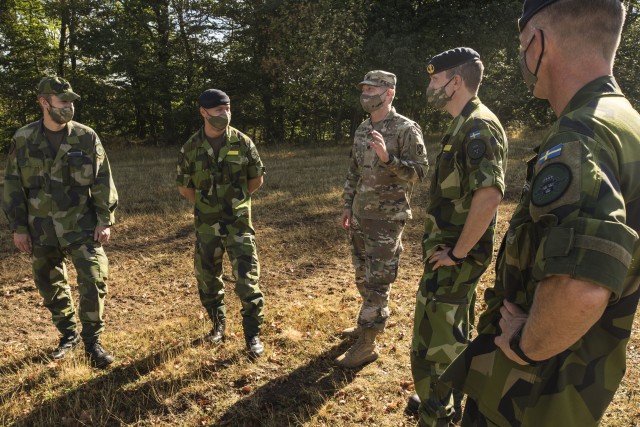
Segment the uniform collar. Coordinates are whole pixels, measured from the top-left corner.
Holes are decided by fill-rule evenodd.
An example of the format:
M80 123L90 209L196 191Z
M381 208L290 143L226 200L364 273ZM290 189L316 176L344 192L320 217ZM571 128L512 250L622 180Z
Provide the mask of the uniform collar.
M74 121L69 121L64 129L66 129L66 136L70 136L74 127ZM40 133L44 135L45 129L44 123L44 119L42 117L39 121L39 125Z
M583 106L594 98L604 96L620 96L624 97L615 79L612 75L607 75L595 79L584 86L574 95L560 115L563 116Z
M475 110L482 104L480 100L477 96L473 96L467 103L463 108L460 115L465 117L469 117L473 112Z

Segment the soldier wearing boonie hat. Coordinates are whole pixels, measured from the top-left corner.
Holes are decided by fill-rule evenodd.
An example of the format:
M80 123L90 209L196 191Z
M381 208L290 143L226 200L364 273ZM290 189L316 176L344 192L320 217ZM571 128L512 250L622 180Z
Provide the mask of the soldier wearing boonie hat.
M413 121L397 113L392 105L397 81L395 74L382 70L375 70L367 73L364 78L357 86L361 92L360 100L362 108L371 116L356 129L351 155L351 159L343 194L344 203L341 226L350 233L356 286L362 298L356 326L344 330L343 335L357 337L355 344L335 360L338 365L344 367L356 367L377 359L379 354L375 338L384 330L389 314L388 302L391 284L396 279L400 254L402 250L401 236L406 220L411 218L410 197L414 184L424 179L428 168L426 151L420 127Z
M254 143L244 134L230 125L231 116L229 95L218 89L206 89L198 98L199 110L204 125L182 146L177 164L177 183L180 194L194 204L194 214L196 233L196 250L194 256L195 271L200 299L213 324L212 331L204 338L208 343L217 344L225 340L226 322L226 307L224 299L223 266L223 256L226 251L233 267L233 275L236 280L235 291L242 303L241 313L246 346L251 358L263 355L264 347L259 336L263 322L264 297L259 285L260 270L253 226L251 220L251 195L262 185L265 169Z
M73 101L80 99L67 80L60 77L45 77L38 83L38 101L43 113L43 118L20 129L14 134L6 170L2 205L13 233L14 244L20 250L31 255L35 284L52 316L53 322L62 337L50 358L61 359L82 340L89 360L95 367L104 368L115 360L101 345L99 339L104 329L104 302L107 290L108 261L102 245L110 239L110 227L115 221L114 212L117 205L117 195L106 154L98 136L92 129L72 120L74 114ZM78 334L75 309L64 264L66 256L71 259L76 269L80 300L78 316L83 330Z
M640 161L640 116L625 98L611 73L625 17L625 5L619 0L525 0L519 24L520 64L524 80L537 98L547 99L557 118L527 164L526 182L496 260L496 282L484 292L487 308L478 321L478 335L440 377L441 385L451 386L468 394L461 426L552 426L577 427L599 425L625 373L626 349L640 297L640 243L640 181L637 174Z
M409 401L407 412L419 415L421 425L442 425L459 420L461 416L462 395L449 389L436 391L438 377L467 344L474 316L475 289L480 278L491 262L494 247L495 217L505 189L504 177L507 160L507 137L497 117L476 96L482 78L483 66L478 53L469 47L459 47L441 53L431 58L426 67L430 82L427 92L427 100L434 108L446 110L454 118L441 142L441 151L436 161L436 171L432 179L423 241L424 269L417 292L411 353L411 364L416 393Z

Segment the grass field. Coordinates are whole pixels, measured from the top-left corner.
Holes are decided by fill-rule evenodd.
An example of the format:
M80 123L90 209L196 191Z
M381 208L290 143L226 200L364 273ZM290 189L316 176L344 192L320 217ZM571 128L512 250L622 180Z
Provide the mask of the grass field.
M0 233L0 425L37 426L91 426L114 425L157 426L415 426L417 421L402 414L408 397L413 391L408 357L411 337L415 291L421 272L420 246L428 182L418 185L413 197L414 219L406 225L399 277L391 291L391 320L380 340L381 358L357 371L335 368L331 361L352 343L341 339L338 332L355 321L358 303L346 234L340 227L341 189L347 168L349 146L331 146L319 148L281 147L259 147L268 171L264 185L253 198L253 215L262 270L261 286L266 297L263 357L253 363L245 354L239 311L231 277L227 277L228 340L215 348L201 342L211 326L198 300L196 282L192 271L193 221L190 205L179 198L174 181L177 148L106 147L120 196L118 220L106 249L111 268L106 312L107 328L101 341L118 359L107 371L90 370L81 350L60 362L47 361L46 355L57 343L58 337L31 279L29 259L13 248L9 231ZM630 345L628 372L603 421L603 426L628 427L640 425L640 335L637 317ZM502 236L524 179L524 163L533 138L516 137L511 141L506 198L500 209L498 240ZM427 139L431 165L437 149L436 136ZM479 295L493 280L492 269L480 280ZM69 266L71 280L75 284L75 271ZM2 216L0 228L6 231L6 220Z

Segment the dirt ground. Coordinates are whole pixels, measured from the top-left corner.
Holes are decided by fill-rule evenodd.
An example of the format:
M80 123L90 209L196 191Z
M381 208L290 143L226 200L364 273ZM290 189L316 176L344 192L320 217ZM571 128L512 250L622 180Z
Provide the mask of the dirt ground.
M237 300L231 278L227 276L228 340L215 348L201 342L211 326L199 302L192 264L194 236L190 206L178 197L174 181L176 148L107 147L120 197L118 221L106 250L111 264L103 344L118 358L112 368L105 371L90 370L80 350L61 362L50 362L45 356L59 340L32 281L29 259L14 250L8 230L0 235L0 425L75 426L101 425L170 426L232 425L237 426L415 426L417 422L403 413L407 397L413 393L408 353L411 338L415 292L422 271L420 246L428 182L419 184L413 196L414 218L406 226L399 277L392 290L390 325L381 339L381 358L357 371L335 368L330 361L351 345L337 333L354 322L359 307L346 235L339 225L341 188L345 177L349 147L341 146L314 148L288 147L259 147L267 169L265 184L254 197L253 210L261 267L261 286L266 298L264 331L265 356L254 362L246 356ZM601 425L627 427L640 426L640 330L637 317L630 347L627 375ZM506 197L500 209L497 242L502 238L524 179L523 163L531 145L528 138L517 138L511 144ZM479 283L477 311L482 309L482 293L493 281L493 265ZM432 166L437 147L433 142L428 147ZM75 284L75 271L69 266L70 281ZM6 230L6 219L1 218L0 227Z

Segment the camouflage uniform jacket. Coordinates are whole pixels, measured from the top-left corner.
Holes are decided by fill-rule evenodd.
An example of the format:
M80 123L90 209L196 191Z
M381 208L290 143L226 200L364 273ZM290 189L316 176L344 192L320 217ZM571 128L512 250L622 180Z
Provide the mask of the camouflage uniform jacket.
M228 226L235 227L239 231L251 226L251 199L248 189L248 180L264 175L265 169L254 144L249 137L232 127L227 127L225 141L216 160L214 151L206 137L203 128L190 137L181 149L177 169L177 186L195 189L195 201L194 212L195 226L198 233L225 235L229 233Z
M43 121L39 120L22 128L14 134L6 169L2 206L12 230L18 233L29 233L34 244L65 247L78 243L93 242L93 233L97 225L112 225L115 221L114 214L117 204L117 192L113 181L107 156L97 135L92 129L79 123L72 121L66 124L67 133L56 155L52 151L50 145L44 134Z
M480 411L499 426L596 426L612 398L625 372L625 351L640 293L640 247L637 242L640 225L640 116L623 96L612 76L595 79L574 96L528 164L527 182L498 255L495 287L487 290L484 296L488 306L477 327L480 334L454 362L442 378L478 401ZM514 302L526 311L530 310L538 282L550 275L564 275L598 284L612 291L612 296L604 314L588 332L567 350L534 366L521 366L509 360L492 342L498 331L499 309L504 299Z
M466 104L461 113L453 120L441 142L442 146L441 151L437 158L435 174L431 182L430 197L425 224L425 234L423 244L425 259L439 246L454 247L461 233L469 212L474 191L480 188L495 186L504 194L505 186L504 178L507 162L508 141L499 119L475 96ZM468 255L482 262L492 257L495 223L495 219Z
M413 121L395 112L393 108L382 122L377 124L375 129L382 134L388 151L393 158L389 165L381 161L374 150L369 146L370 134L374 129L371 119L366 120L357 128L351 154L351 160L343 193L344 209L351 209L354 215L364 219L393 220L403 220L411 218L410 199L414 183L418 180L423 180L428 170L427 155L420 127Z

